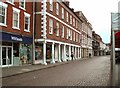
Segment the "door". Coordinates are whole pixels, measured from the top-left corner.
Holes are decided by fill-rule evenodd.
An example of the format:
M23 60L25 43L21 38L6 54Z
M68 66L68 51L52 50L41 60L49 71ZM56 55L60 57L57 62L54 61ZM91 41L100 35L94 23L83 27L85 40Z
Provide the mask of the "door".
M8 66L12 64L12 48L10 47L2 47L2 66Z

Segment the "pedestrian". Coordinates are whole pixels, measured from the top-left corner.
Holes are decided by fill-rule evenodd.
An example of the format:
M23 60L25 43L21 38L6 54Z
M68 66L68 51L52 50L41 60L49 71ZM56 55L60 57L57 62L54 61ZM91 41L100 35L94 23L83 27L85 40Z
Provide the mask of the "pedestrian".
M73 61L74 54L73 56L73 51L71 54L72 59Z
M91 58L91 53L89 53L89 58Z

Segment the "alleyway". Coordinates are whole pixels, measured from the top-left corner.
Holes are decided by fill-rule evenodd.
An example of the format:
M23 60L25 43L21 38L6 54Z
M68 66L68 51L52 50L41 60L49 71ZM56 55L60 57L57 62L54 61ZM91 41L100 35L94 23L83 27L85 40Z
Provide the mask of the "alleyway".
M95 57L90 59L82 60L72 61L67 64L61 65L54 67L41 70L36 71L23 74L18 75L5 78L3 78L3 86L106 86L110 85L110 57L108 56L103 56L101 57Z

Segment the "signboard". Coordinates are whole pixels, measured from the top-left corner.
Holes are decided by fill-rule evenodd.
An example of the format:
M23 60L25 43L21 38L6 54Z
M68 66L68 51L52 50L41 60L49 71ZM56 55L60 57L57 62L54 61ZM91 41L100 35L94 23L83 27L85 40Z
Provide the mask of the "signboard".
M31 44L33 40L32 37L22 36L24 35L19 35L11 34L3 32L0 32L0 35L2 35L2 39L1 37L0 41L13 41L20 42L24 43Z
M111 22L112 30L120 30L120 13L112 13L111 16Z

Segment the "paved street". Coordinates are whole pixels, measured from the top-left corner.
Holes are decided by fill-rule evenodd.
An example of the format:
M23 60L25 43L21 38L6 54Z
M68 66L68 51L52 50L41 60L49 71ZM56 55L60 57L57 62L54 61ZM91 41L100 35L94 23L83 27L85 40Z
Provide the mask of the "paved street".
M100 57L96 57L89 59L83 60L71 61L67 64L60 65L55 67L44 69L32 72L22 74L5 78L3 78L3 86L106 86L110 85L110 57L108 56L104 56Z

